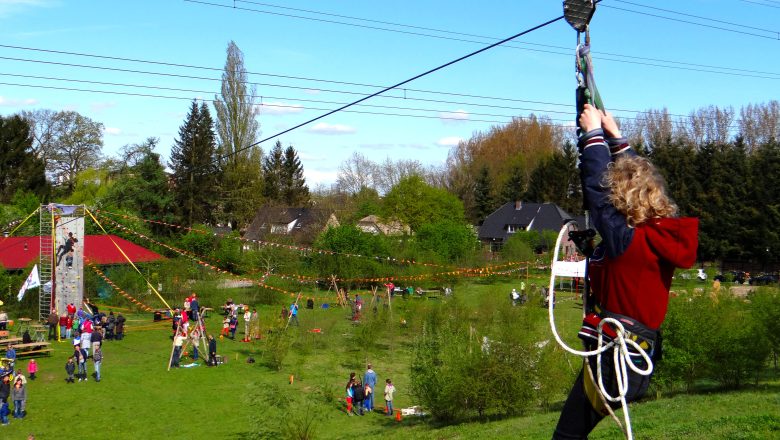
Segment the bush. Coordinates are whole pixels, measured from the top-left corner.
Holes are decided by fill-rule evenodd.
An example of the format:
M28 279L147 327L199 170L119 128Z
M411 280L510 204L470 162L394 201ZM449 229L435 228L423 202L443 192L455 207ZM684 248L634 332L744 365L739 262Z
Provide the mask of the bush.
M267 366L277 371L281 370L285 358L286 358L293 343L293 338L282 329L274 329L274 331L269 334L266 340L264 355Z
M520 327L527 326L533 320L526 307L507 312L488 302L483 302L477 317L471 315L454 300L442 308L432 309L423 326L422 333L414 342L411 370L411 391L431 413L434 418L441 421L452 422L464 420L476 415L483 418L493 415L509 415L522 413L535 403L533 384L541 376L537 373L538 349L531 341L531 333Z
M666 389L673 389L681 383L690 391L697 380L706 379L714 380L726 387L740 387L750 378L756 378L763 369L770 351L768 340L761 322L744 302L725 293L713 299L705 296L691 298L681 297L672 300L664 327L664 358L657 366L656 385Z

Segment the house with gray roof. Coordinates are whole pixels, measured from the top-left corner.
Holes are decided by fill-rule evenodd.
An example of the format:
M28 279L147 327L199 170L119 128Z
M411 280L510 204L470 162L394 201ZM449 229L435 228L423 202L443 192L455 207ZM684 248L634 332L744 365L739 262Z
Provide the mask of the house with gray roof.
M277 207L266 205L259 209L243 236L244 240L252 240L273 241L283 237L291 238L293 242L301 244L311 244L316 239L317 235L329 227L337 227L339 223L333 211L319 208L299 208Z
M481 243L493 251L498 251L513 234L520 231L551 231L558 232L564 223L576 218L553 203L537 203L514 201L503 205L485 218L479 229L478 236Z

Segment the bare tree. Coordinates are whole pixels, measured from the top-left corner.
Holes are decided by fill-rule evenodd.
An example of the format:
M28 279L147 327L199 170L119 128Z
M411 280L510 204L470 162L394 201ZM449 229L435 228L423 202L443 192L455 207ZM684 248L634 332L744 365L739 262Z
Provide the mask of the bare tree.
M378 179L380 179L378 165L358 152L353 152L352 156L344 161L340 164L337 176L336 186L339 191L351 194L356 194L363 188L377 189Z
M775 100L764 104L749 105L740 109L740 118L738 122L739 128L739 132L748 148L751 150L761 144L780 139L780 102Z
M32 140L32 150L34 154L46 162L53 155L54 145L54 141L56 138L56 132L57 118L62 113L47 109L37 109L30 111L22 111L20 115L24 119L28 121L31 130L30 133Z
M58 113L55 118L56 122L53 131L53 146L51 154L51 170L58 183L65 183L71 191L75 183L75 177L82 170L95 166L100 162L103 143L103 124L92 120L73 111L64 111Z

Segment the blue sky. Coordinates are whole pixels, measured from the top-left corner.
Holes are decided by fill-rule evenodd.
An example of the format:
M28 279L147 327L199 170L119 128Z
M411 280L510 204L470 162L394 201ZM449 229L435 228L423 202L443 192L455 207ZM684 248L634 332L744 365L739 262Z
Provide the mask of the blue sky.
M166 159L192 98L213 99L217 92L227 44L232 39L242 49L251 80L257 84L262 139L378 90L357 84L384 86L394 84L493 43L488 37L502 39L563 14L560 0L485 0L481 1L399 0L382 2L367 0L267 0L233 1L134 0L130 1L0 0L0 115L39 108L75 110L105 125L104 154L113 155L124 145L159 136L159 151ZM563 20L515 40L510 47L497 47L406 85L407 90L393 91L350 110L384 114L338 113L279 137L280 142L298 149L310 186L334 183L338 166L356 151L378 162L390 158L416 159L425 164L442 164L456 142L519 115L544 114L564 125L573 120L574 50L577 35ZM598 6L591 32L597 81L607 107L628 118L645 109L666 107L674 114L685 114L705 105L740 106L780 99L780 0L692 0L688 1L606 0ZM101 56L89 57L39 51L43 49ZM138 59L153 63L112 60L104 56ZM164 65L159 62L204 67L208 69ZM276 139L263 143L266 152ZM141 94L167 97L131 96Z

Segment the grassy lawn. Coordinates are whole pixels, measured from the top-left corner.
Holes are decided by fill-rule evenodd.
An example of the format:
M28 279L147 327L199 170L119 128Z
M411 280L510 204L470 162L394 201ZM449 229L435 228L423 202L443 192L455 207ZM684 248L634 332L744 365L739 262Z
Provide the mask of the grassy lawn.
M300 327L290 327L281 343L273 334L253 343L238 342L244 326L241 319L237 340L218 340L218 352L226 357L227 363L215 368L201 366L165 371L171 349L170 322L153 323L151 313L129 315L125 340L104 342L103 381L65 384L64 363L73 350L69 342L55 342L53 355L39 359L39 378L28 385L28 417L0 427L0 438L17 439L32 433L39 439L79 438L154 439L202 438L214 439L273 438L284 438L311 425L312 438L521 439L549 438L558 418L556 410L489 422L474 422L451 426L435 426L424 418L406 417L400 422L377 413L350 418L344 413L343 388L351 370L361 375L368 360L373 363L381 384L390 376L397 387L396 409L417 404L409 392L410 347L425 314L445 299L394 299L391 313L380 306L377 317L366 306L364 322L359 327L349 322L347 308L300 310ZM780 395L775 384L747 391L675 396L634 405L631 413L637 439L760 439L780 437ZM509 306L508 293L519 281L490 283L470 282L454 289L467 307L479 308L487 301ZM559 332L572 344L576 344L575 329L579 325L580 305L568 294L560 293L561 304L556 309ZM280 306L258 306L264 327L277 326ZM590 438L599 439L622 438L612 421L604 421ZM217 335L221 327L220 316L215 314L206 320L209 331ZM278 370L272 366L273 353L284 354L284 343L290 344ZM539 339L550 339L549 327L537 329ZM526 307L538 308L538 298L532 296ZM375 406L385 406L379 388ZM252 364L245 362L250 355L258 361ZM322 333L309 332L317 327ZM27 366L24 360L16 365Z

